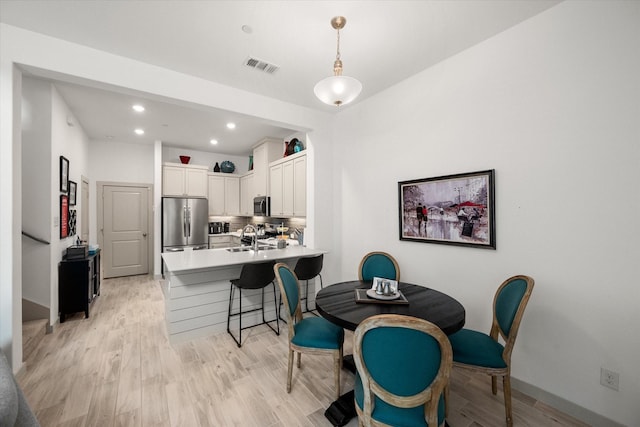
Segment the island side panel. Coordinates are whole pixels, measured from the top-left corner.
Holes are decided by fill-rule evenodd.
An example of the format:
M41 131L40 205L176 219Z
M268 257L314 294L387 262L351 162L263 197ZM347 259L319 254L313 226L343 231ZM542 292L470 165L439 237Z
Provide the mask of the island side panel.
M230 280L239 277L242 265L235 265L191 272L187 271L174 273L170 272L166 275L165 292L165 314L168 334L171 343L181 342L192 339L207 336L226 331L230 291ZM247 310L259 307L261 303L261 290L242 290L242 309ZM265 289L265 319L274 321L277 317L274 305L273 287L269 284ZM243 327L260 323L263 319L260 310L242 316ZM235 294L233 312L237 312L239 306L238 297L238 289ZM298 258L282 260L293 268ZM230 326L236 331L238 327L237 316L232 321ZM315 293L310 291L310 303L315 300ZM276 301L279 301L280 295L276 282Z

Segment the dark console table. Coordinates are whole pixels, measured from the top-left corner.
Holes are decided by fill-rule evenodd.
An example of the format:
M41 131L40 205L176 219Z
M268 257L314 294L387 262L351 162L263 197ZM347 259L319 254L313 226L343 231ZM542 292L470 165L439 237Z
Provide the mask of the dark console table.
M59 281L58 285L60 321L63 324L66 315L82 311L84 311L86 319L89 317L89 308L91 303L96 296L100 295L100 251L99 249L93 254L89 255L85 258L75 259L63 259L58 265Z

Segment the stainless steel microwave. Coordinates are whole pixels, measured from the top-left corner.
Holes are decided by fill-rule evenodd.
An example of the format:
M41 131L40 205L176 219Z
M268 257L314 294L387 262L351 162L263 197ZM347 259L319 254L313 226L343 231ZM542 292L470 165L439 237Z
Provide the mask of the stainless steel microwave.
M266 196L254 197L254 216L270 216L270 197Z

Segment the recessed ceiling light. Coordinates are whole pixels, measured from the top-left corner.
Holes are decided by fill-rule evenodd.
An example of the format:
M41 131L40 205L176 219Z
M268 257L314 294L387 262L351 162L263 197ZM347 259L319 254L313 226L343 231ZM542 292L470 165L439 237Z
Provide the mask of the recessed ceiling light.
M211 139L210 142L212 145L217 145L218 143L219 142L215 139Z
M136 128L134 132L138 135L142 135L146 132L143 129L139 128L137 130Z
M145 111L145 107L139 104L136 104L132 106L133 110L137 112L141 112Z
M231 122L228 122L230 123L226 123L228 124L226 125L228 129L234 129L236 128L236 124Z

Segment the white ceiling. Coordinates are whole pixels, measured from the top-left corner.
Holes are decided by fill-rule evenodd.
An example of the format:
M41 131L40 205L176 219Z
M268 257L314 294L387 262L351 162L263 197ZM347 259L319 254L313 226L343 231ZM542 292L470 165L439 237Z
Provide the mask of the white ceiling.
M355 104L455 54L487 39L557 4L560 0L483 0L337 1L115 1L0 0L0 22L30 30L306 107L327 111L336 111L335 107L324 105L312 94L315 83L331 74L336 52L336 33L330 25L331 18L339 14L347 17L347 25L341 32L341 53L345 74L360 79L364 89ZM120 142L149 142L158 139L174 146L233 154L246 154L253 143L266 136L285 138L295 132L228 112L158 100L141 93L133 94L59 83L59 90L91 139L104 140L109 136ZM273 74L267 74L245 66L244 61L250 56L281 67ZM143 100L148 110L141 116L134 116L130 109L132 102ZM233 133L222 127L229 120L235 120L239 125ZM143 126L147 132L142 138L132 134L133 126ZM216 148L207 143L213 136L221 142ZM252 33L242 32L243 25L251 26Z

